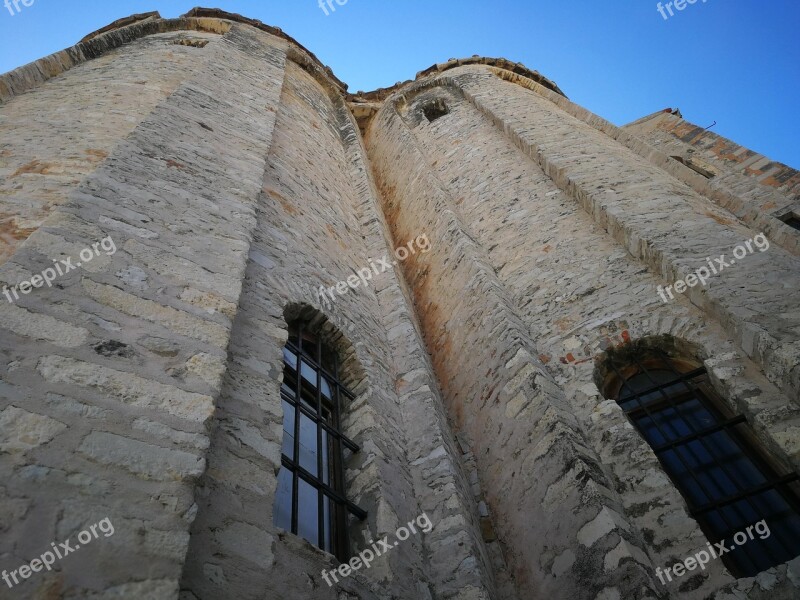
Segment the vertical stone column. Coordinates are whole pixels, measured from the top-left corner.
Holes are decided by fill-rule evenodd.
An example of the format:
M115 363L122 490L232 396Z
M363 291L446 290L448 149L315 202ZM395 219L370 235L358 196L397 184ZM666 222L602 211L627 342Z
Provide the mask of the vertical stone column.
M413 309L413 298L399 269L375 281L376 292L393 359L393 372L404 438L407 467L412 473L416 498L420 511L427 514L436 527L425 537L423 552L437 559L422 564L428 582L418 584L420 598L458 598L462 600L498 597L494 577L482 538L477 513L456 441L448 423L438 384L425 348L417 317ZM348 114L348 148L359 196L362 226L368 233L370 256L391 256L392 250L429 233L425 230L407 231L407 237L391 237L397 234L389 226L380 204L380 193L375 185L356 126ZM404 264L405 269L424 268L414 254Z
M421 119L422 105L436 96L407 89L398 109L391 97L372 123L368 138L370 155L384 199L384 210L396 239L403 239L418 231L428 231L434 250L403 269L415 297L428 348L452 418L471 444L482 484L521 596L568 595L581 598L612 597L615 593L639 599L653 594L653 583L645 569L646 558L636 558L638 540L623 515L620 503L593 450L583 437L565 395L538 359L535 345L510 296L486 256L486 251L468 232L446 182L436 177L413 135L413 128ZM604 565L615 557L629 559L610 572ZM462 132L454 127L449 134L456 140Z
M204 469L208 438L207 423L214 410L255 219L254 210L263 178L281 86L286 42L249 28L235 25L224 38L202 50L204 73L183 83L144 118L96 170L78 183L65 202L0 268L0 278L13 284L71 256L75 265L82 249L110 236L117 252L101 255L58 278L53 288L41 287L14 304L0 305L0 472L3 482L2 511L5 515L0 553L3 568L11 570L48 550L51 542L74 539L78 532L108 517L115 533L98 539L64 558L58 572L36 573L17 589L24 596L175 598L195 509L194 484Z

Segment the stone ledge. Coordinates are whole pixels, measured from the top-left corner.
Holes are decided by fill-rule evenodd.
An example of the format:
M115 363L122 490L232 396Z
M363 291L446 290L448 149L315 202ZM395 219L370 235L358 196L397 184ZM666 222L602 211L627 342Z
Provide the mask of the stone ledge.
M268 25L258 20L248 18L236 13L232 13L216 8L211 8L195 7L181 17L184 18L208 18L231 21L248 25L282 39L288 42L293 46L301 50L308 55L317 66L322 69L341 91L343 93L347 90L348 86L336 77L330 67L323 65L317 57L295 39L284 32L279 28Z
M121 18L98 30L89 34L80 40L80 44L88 41L102 34L143 21L154 19L161 19L161 14L157 11L135 14L128 17Z
M186 30L222 34L227 33L230 25L223 22L204 19L189 18L169 19L165 20L148 17L104 32L105 28L87 39L71 47L22 66L0 76L0 105L11 99L35 88L52 78L65 72L78 65L103 55L134 40L151 35Z
M348 94L347 101L351 104L351 108L361 105L369 105L377 102L381 103L400 89L414 83L427 78L431 75L439 74L457 67L473 65L484 65L509 72L528 79L563 97L567 98L563 91L552 81L543 76L539 72L531 70L520 63L516 63L503 58L483 57L476 55L468 58L458 59L451 59L444 63L438 63L418 73L414 80L407 80L386 88L379 88L370 92L359 91L355 94Z

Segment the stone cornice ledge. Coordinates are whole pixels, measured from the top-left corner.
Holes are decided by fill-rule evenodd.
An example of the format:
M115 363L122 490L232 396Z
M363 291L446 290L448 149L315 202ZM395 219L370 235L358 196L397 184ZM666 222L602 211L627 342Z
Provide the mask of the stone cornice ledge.
M300 43L279 28L267 25L260 21L214 8L196 7L181 17L174 19L162 19L158 11L136 14L118 20L84 37L78 44L27 64L0 76L0 105L12 98L35 88L50 79L82 63L102 55L133 40L153 34L184 30L192 30L223 34L229 30L232 22L248 25L285 40L295 49L294 56L307 70L315 73L350 102L356 104L381 102L398 89L413 82L409 81L399 83L389 88L381 88L367 93L347 94L348 86L336 77L331 69L319 61L317 57ZM459 66L478 64L499 68L529 79L560 95L565 96L555 83L523 65L500 58L476 57L454 59L434 65L416 75L417 81Z
M97 57L134 40L154 34L185 30L201 31L223 34L230 30L231 23L235 22L251 26L287 41L297 50L296 56L305 64L305 68L321 73L342 95L346 95L347 85L336 78L331 69L320 62L313 53L278 28L269 26L259 21L221 10L197 7L177 19L162 19L158 12L141 13L120 19L86 36L76 45L29 63L0 76L0 105L12 98L30 90L80 64Z
M86 62L134 40L154 34L189 30L223 34L230 30L230 22L217 19L192 18L160 19L157 12L125 18L115 22L122 25L115 27L110 25L87 37L76 45L22 66L0 76L0 104L5 103L12 98L30 90L82 63Z

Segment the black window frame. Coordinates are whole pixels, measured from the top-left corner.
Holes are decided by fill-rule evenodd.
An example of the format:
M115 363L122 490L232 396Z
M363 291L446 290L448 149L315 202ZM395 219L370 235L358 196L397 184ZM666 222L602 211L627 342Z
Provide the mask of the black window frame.
M289 337L284 348L294 354L296 360L293 366L289 364L284 353L284 381L281 387L281 399L293 408L293 458L281 452L281 464L290 474L292 479L291 502L291 533L299 536L299 484L301 480L317 490L318 503L317 510L317 541L307 540L323 550L331 552L343 563L350 559L349 514L363 521L367 516L367 512L347 498L345 479L345 447L354 453L360 452L360 446L342 432L342 410L345 398L354 401L355 395L339 379L337 354L324 345L320 337L305 331L302 323L289 328ZM316 449L317 473L310 472L300 464L301 415L305 416L315 424L317 445ZM325 430L332 451L328 451L329 472L326 484L323 472L322 434ZM307 383L304 390L301 367L304 362L316 374L316 384L313 389ZM326 550L325 497L331 501L330 520L331 550ZM322 380L323 376L330 387L330 400L322 395ZM288 381L295 383L291 394L286 391ZM308 407L310 393L315 404L315 409ZM313 356L308 349L309 345L313 347Z
M714 389L704 367L674 358L656 348L637 354L622 367L612 361L610 367L614 374L615 385L606 396L617 401L636 430L654 451L664 471L681 494L691 514L709 539L715 543L730 538L742 528L731 525L722 509L729 507L741 514L739 502L747 502L750 508L759 512L752 500L765 492L773 490L783 498L796 515L800 515L800 495L797 491L798 474L794 471L781 475L781 465L763 449L763 445L750 426L745 415L734 414ZM688 444L697 440L707 451L708 436L723 430L729 434L743 456L751 460L767 481L731 495L724 496L701 505L694 504L690 494L668 462L662 458L662 454L685 444L691 453ZM712 426L697 430L688 419L680 416L692 433L672 439L665 435L654 415L694 399L717 420ZM791 560L800 554L797 546L792 547L777 538L787 555L780 558L775 552L768 552L770 565L765 567L748 552L746 544L720 557L734 577L748 577ZM697 472L685 460L680 452L672 452L708 499L714 497L702 482ZM666 442L660 445L651 444L637 420L645 416ZM641 374L646 375L652 385L637 391L628 387L626 393L627 382ZM658 383L650 371L671 371L673 378ZM730 461L718 461L714 457L712 465L734 481L726 466ZM711 522L712 513L726 522L726 530L721 530ZM642 398L657 393L661 396L657 399L642 402ZM636 400L634 409L623 405ZM685 389L677 393L675 389L679 385Z

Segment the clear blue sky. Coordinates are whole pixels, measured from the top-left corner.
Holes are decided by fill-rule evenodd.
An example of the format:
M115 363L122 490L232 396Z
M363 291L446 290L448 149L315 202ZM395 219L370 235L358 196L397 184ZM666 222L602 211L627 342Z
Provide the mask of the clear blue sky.
M207 0L210 4L276 25L310 49L355 91L384 87L409 78L438 61L477 54L517 60L553 79L572 100L619 125L667 107L679 107L686 118L702 126L718 121L713 130L772 158L800 169L800 120L797 115L800 86L800 0L699 0L665 21L658 13L655 0L348 0L327 17L315 0ZM170 18L187 12L198 0L38 0L12 17L0 2L0 73L76 43L82 36L126 15L155 10Z

